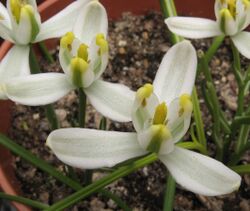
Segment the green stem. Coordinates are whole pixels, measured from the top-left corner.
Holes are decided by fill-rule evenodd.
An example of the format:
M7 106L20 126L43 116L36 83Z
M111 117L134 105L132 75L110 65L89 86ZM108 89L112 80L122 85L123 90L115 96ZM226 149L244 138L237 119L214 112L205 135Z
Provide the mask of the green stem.
M237 154L240 153L240 152L244 147L246 144L248 140L248 136L250 131L250 129L249 125L243 125L240 129L239 135L235 146L235 151Z
M127 204L116 195L107 190L103 189L99 191L97 191L107 198L109 198L116 202L123 211L132 211L132 209L127 206Z
M106 130L107 128L107 119L104 117L102 117L102 118L99 125L99 129L102 130Z
M60 126L58 121L57 116L54 109L52 104L51 104L44 106L45 110L46 116L50 124L51 131L59 128ZM36 74L41 73L40 67L34 52L32 45L30 47L30 64L31 72L32 74Z
M175 16L177 16L176 7L175 9L174 1L172 0L160 0L161 9L163 14L165 18ZM171 32L170 31L170 35L172 43L177 43L183 40L183 38L182 37L175 34Z
M68 186L77 191L81 189L83 187L79 183L64 175L53 167L47 163L43 160L37 157L31 153L27 150L17 144L10 139L5 136L1 134L0 135L0 144L4 146L25 160L47 173ZM124 207L124 202L120 203L121 200L117 200L118 196L113 197L114 194L109 194L110 198L120 206L121 208ZM104 196L107 191L106 191L101 190L104 192L101 192Z
M43 41L42 41L38 43L40 49L43 55L49 63L54 63L55 61L52 56L49 52L46 46Z
M245 164L247 165L242 165L234 166L230 167L231 169L239 174L243 175L244 174L250 174L250 164Z
M247 142L245 146L243 147L245 148L240 149L242 150L237 153L233 153L230 157L229 162L226 164L229 166L235 165L239 162L241 158L244 154L246 151L250 149L250 142Z
M237 103L238 105L236 113L236 116L242 114L244 109L244 88L243 77L241 71L241 67L240 56L238 50L234 45L232 41L231 43L231 47L233 54L233 72L235 76L238 86L239 91L238 96Z
M62 210L74 204L101 189L115 181L135 171L140 168L153 162L157 160L157 155L153 153L141 159L136 161L132 164L128 166L121 167L117 170L97 181L85 187L55 204L49 208L45 210L50 211L58 210L56 211Z
M173 209L174 203L174 199L173 201L175 194L176 184L174 179L169 173L169 176L167 178L166 190L165 191L164 204L163 211L172 211Z
M224 41L225 35L221 35L216 37L215 37L213 41L211 46L209 48L205 54L206 61L209 63L214 55L215 54L222 43Z
M50 124L50 126L51 130L55 130L59 128L60 127L59 124L58 119L52 104L48 104L50 105L46 105L45 108L46 116Z
M18 196L11 195L0 192L0 198L5 199L11 201L13 201L18 202L23 204L26 205L36 208L41 209L45 209L49 208L49 205L36 201L22 197Z
M10 150L14 153L18 155L25 160L26 160L35 166L44 171L48 173L52 176L56 178L60 181L74 189L80 189L78 188L82 186L78 184L78 183L65 176L59 172L53 167L46 162L39 158L34 155L27 150L17 144L10 139L5 136L1 134L0 135L0 144L1 144Z
M205 155L208 155L208 153L205 147L199 143L197 142L198 143L192 142L179 142L181 143L177 143L176 145L183 148L191 150L198 150L200 152Z
M82 89L81 87L78 91L79 99L79 111L78 115L79 127L80 127L84 128L85 126L86 110L86 96L83 90Z
M194 118L196 125L197 134L198 136L198 140L204 147L205 148L207 147L207 143L204 131L204 127L201 115L201 112L198 97L196 89L196 87L194 87L192 95L192 99L194 114Z

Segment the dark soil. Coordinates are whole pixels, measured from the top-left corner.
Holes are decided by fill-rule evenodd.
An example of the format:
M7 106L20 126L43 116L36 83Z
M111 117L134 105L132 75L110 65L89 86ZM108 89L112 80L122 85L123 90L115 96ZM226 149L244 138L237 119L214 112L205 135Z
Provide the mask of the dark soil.
M166 26L163 21L163 17L157 13L149 13L144 16L133 16L129 14L124 14L120 21L110 22L109 40L110 42L110 62L107 69L103 75L103 79L109 81L122 83L130 87L135 90L146 82L152 82L161 60L165 53L171 46ZM156 162L112 184L108 188L113 192L120 196L135 211L157 211L162 210L167 171L163 164ZM45 145L45 141L50 131L43 108L15 105L13 113L13 124L9 134L11 138L24 147L54 166L59 170L67 174L64 164L59 161L55 157ZM59 200L72 193L72 190L47 174L43 172L16 156L15 161L16 175L19 181L25 197L38 200L42 202L51 204ZM179 211L190 210L213 210L218 211L222 210L229 211L237 210L250 211L250 177L245 175L240 191L226 196L216 197L205 197L188 192L178 188L176 193L174 209ZM211 63L211 67L214 80L223 108L226 112L228 117L232 116L236 109L236 102L237 86L232 73L230 61L232 60L232 56L229 50L229 44L227 40L220 49ZM76 94L72 92L54 105L62 127L76 126L78 98ZM97 211L120 210L113 201L96 194L68 210L86 210ZM98 128L101 116L88 104L87 127L92 128ZM131 131L133 129L131 123L123 124L109 121L108 126L109 130ZM211 125L211 119L202 99L200 100L208 138L210 134L209 129ZM41 59L42 71L62 71L58 61L51 65ZM211 40L192 41L197 50L206 50L211 43ZM93 178L99 178L106 174L103 172L95 172ZM84 171L77 170L78 177L83 179ZM213 144L210 148L210 153L213 154ZM249 162L249 156L245 156L245 160ZM56 51L54 57L57 58Z

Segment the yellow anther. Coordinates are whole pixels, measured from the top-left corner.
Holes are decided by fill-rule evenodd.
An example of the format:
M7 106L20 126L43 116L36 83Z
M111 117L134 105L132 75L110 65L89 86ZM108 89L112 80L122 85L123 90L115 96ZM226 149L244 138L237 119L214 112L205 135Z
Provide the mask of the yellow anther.
M89 65L84 59L77 57L75 57L71 59L71 64L72 78L73 84L78 87L82 87L83 85L82 79L83 74L87 71Z
M142 106L146 106L146 98L149 98L153 92L153 85L148 83L146 84L142 87L137 90L136 95L137 99L139 99L139 100L142 104Z
M63 48L71 50L71 46L75 38L75 36L73 32L68 32L61 38L60 42L60 46Z
M101 34L97 34L96 37L96 45L98 45L100 47L99 52L100 56L101 55L105 53L108 52L108 48L109 49L107 40L105 38L104 34L100 33Z
M12 14L15 19L18 24L20 20L21 8L22 6L20 1L18 0L10 0L10 6Z
M21 11L24 6L28 5L28 4L27 0L10 0L10 4L11 12L17 23L21 22L20 21Z
M153 120L153 124L164 124L166 120L167 116L167 110L168 112L167 106L165 102L164 102L160 104L156 107Z
M150 129L151 129L152 137L147 148L148 151L158 153L160 150L161 146L163 142L169 140L172 136L170 130L165 126L167 125L159 124L157 125L152 125Z
M81 58L87 62L88 62L88 46L84 44L81 44L78 49L77 54L77 56Z
M184 94L180 96L179 102L180 108L179 113L180 117L183 113L191 113L193 109L193 105L191 100L191 96L188 94Z
M235 19L236 15L236 0L227 0L228 4L228 8L231 14Z

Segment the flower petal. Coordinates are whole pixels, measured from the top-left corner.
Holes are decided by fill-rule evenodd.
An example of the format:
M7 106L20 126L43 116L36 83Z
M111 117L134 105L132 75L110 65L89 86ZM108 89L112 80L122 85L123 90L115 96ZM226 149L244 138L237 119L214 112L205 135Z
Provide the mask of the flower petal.
M127 160L131 158L137 157L145 154L146 152L142 150L137 141L136 133L115 132L90 129L72 128L66 129L61 129L53 131L49 136L47 140L47 144L61 161L67 164L78 168L91 169L105 167L111 167L123 161Z
M100 113L109 118L116 121L125 122L131 121L131 112L135 95L135 93L125 86L124 85L111 83L100 80L96 80L92 85L87 88L84 89L85 92L89 99L91 103Z
M186 93L191 94L194 84L196 74L197 64L197 58L195 50L189 41L184 41L177 44L172 47L165 55L162 61L158 70L153 84L156 95L158 96L160 100L165 101L169 104L172 100L178 97L182 94Z
M181 111L179 100L181 99L177 98L170 103L168 110L168 122L167 126L168 126L171 132L172 138L173 138L173 142L175 143L181 140L181 138L185 135L189 128L191 120L192 112L192 110L191 110L187 112L183 112L180 116L180 109Z
M90 67L93 71L95 75L95 79L101 78L100 77L106 68L108 63L109 55L109 51L107 51L103 53L100 54L99 51L100 51L100 47L96 45L96 37L93 37L91 44L89 47L89 52Z
M172 175L175 178L176 182L186 189L191 191L195 193L209 196L213 196L227 194L232 192L238 189L240 185L241 181L241 177L230 169L220 162L216 160L198 153L188 150L177 147L175 147L174 151L167 155L159 156L159 159L165 164Z
M90 45L91 42L93 38L94 37L99 33L103 33L106 37L108 29L108 23L107 14L105 8L97 1L91 1L80 13L75 23L73 31L77 38L81 40L81 42L86 43L84 44Z
M68 6L57 14L52 17L46 21L41 25L40 32L37 36L35 42L37 42L51 38L61 37L62 36L67 32L72 30L76 20L79 14L85 6L91 0L77 0L79 1L75 1Z
M9 79L21 76L29 75L30 73L29 59L29 55L30 47L28 46L22 46L14 45L8 52L1 62L0 67L0 83L5 81Z
M198 38L206 38L213 37L217 36L221 34L221 32L218 25L215 21L207 19L202 18L182 17L171 17L164 20L167 25L170 31L184 37L197 39Z
M12 32L10 28L8 28L4 22L4 20L0 21L0 37L11 42L15 42L14 41L12 37Z
M41 73L43 74L38 74L21 77L10 80L5 83L5 90L6 94L11 100L21 104L33 106L44 105L52 103L64 96L70 91L75 88L68 82L67 76L65 74L57 73Z
M13 42L11 28L11 24L9 15L7 10L1 2L0 3L0 37L6 40Z
M236 35L231 37L232 40L234 44L242 55L243 55L247 58L250 59L250 33L248 32L241 32Z

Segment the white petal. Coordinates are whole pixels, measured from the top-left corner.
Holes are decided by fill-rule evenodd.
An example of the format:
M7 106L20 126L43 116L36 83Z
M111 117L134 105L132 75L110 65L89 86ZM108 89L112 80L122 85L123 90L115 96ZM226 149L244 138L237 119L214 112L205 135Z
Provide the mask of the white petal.
M250 59L250 32L241 32L236 35L231 37L232 40L234 44L242 55L243 55L247 58Z
M196 74L197 64L197 59L196 52L191 43L187 41L182 42L177 44L172 47L165 55L162 61L158 70L153 84L156 95L158 96L160 100L165 101L169 104L172 100L178 97L182 94L186 93L191 95L194 84Z
M0 37L6 40L8 40L12 42L13 42L12 35L11 24L9 15L7 10L1 2L0 3Z
M39 74L31 75L23 77L15 78L5 83L5 88L6 94L11 100L21 104L33 106L44 105L52 103L58 100L65 95L74 88L68 81L66 74L54 73L43 73Z
M29 59L29 55L30 47L28 46L22 46L14 45L8 52L1 62L0 67L0 82L3 82L9 79L21 76L29 75L30 73Z
M216 0L214 6L214 10L216 18L217 19L219 19L220 10L222 9L222 5L220 0Z
M125 86L124 85L111 83L100 80L96 80L90 87L84 89L85 92L91 103L96 109L98 111L105 116L113 120L122 122L126 122L131 121L131 112L135 95L135 93Z
M26 45L31 42L31 38L32 28L31 20L30 16L26 13L25 12L21 12L20 19L20 21L18 25L15 21L12 21L13 30L15 43L23 45Z
M100 47L96 45L96 37L93 37L91 44L89 47L89 52L88 50L89 55L90 65L92 67L90 67L93 71L95 75L95 79L98 79L102 74L106 68L108 63L109 56L109 52L108 51L100 55L99 56L98 50L99 52Z
M135 157L140 156L146 153L145 151L141 149L137 141L136 133L115 132L90 129L72 128L62 129L53 131L49 136L47 140L47 144L52 150L60 160L67 164L78 168L91 169L105 167L111 167L121 162Z
M37 42L51 38L54 38L63 36L66 32L74 30L73 29L73 27L77 18L79 14L85 6L91 0L77 0L79 1L75 1L68 6L57 14L46 21L41 25L40 33L37 36L35 41Z
M80 14L74 26L73 32L74 32L77 38L81 40L81 42L85 43L89 46L94 36L99 33L103 33L106 38L108 27L108 23L107 14L105 8L97 1L92 1L82 10L84 11L80 11Z
M165 164L177 183L186 189L198 194L204 195L211 196L221 195L230 193L238 189L240 185L241 181L241 177L230 169L220 162L216 160L198 153L188 150L177 147L175 147L174 151L167 155L159 156L159 159Z
M0 2L0 15L2 18L1 19L7 20L10 24L10 20L8 12L5 6Z
M220 27L221 31L225 34L229 36L235 35L238 31L238 25L234 18L230 15L224 13L223 15L221 14L220 13L220 17L217 22Z
M171 17L164 20L167 25L170 31L177 34L178 35L188 38L206 38L213 37L217 36L221 34L221 32L218 25L215 21L207 19L200 18L184 17Z
M14 41L12 37L12 32L10 28L6 26L5 21L3 20L1 21L0 19L0 37L11 42L15 42Z
M8 12L7 10L1 2L0 3L0 37L6 40L8 40L12 42L13 42L11 30L11 24Z
M172 137L174 142L175 143L181 140L181 138L185 135L189 128L191 120L192 112L182 113L181 117L179 114L180 109L179 100L178 98L177 98L170 103L168 110L168 122L167 126L168 126L171 132Z

